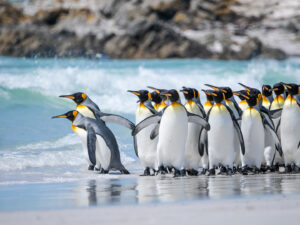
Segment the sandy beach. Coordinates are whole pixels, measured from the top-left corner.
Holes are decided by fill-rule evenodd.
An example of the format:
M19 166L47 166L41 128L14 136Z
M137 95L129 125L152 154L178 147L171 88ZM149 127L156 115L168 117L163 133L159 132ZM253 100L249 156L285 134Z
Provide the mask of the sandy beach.
M71 225L88 224L159 224L158 223L167 225L176 224L244 224L281 224L288 220L288 224L299 224L300 218L300 195L282 195L270 197L256 197L243 199L215 200L210 201L206 200L171 204L157 204L126 206L118 206L82 209L41 211L14 212L4 213L0 213L0 223L8 225L13 224L34 225L73 224Z

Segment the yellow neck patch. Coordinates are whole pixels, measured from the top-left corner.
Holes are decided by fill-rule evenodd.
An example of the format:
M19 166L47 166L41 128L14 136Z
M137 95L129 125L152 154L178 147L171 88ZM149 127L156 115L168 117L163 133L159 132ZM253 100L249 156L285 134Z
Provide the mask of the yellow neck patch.
M157 111L160 105L158 104L154 104L154 106L153 106L156 111Z
M212 107L213 106L211 102L212 101L206 101L204 105L204 107Z

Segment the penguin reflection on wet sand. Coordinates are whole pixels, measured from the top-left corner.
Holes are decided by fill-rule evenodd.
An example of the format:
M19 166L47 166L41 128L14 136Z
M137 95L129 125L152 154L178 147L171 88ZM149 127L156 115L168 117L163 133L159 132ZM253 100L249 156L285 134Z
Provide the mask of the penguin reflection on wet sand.
M164 167L174 167L174 176L178 176L185 175L185 171L183 170L185 146L187 137L188 127L188 122L192 122L204 127L204 128L209 130L209 125L206 120L199 116L188 112L182 104L177 102L181 100L179 94L176 90L172 89L161 94L168 96L171 102L171 105L167 106L164 110L144 120L137 125L133 134L134 135L138 134L143 129L151 124L160 124L159 126L157 151L158 169L158 173L165 173Z
M214 175L216 167L220 166L220 174L232 174L233 170L233 165L235 157L235 149L231 146L234 146L235 142L235 132L237 135L240 143L242 154L244 154L244 144L243 137L241 132L240 127L233 113L229 107L223 103L225 96L223 91L212 91L211 94L215 103L215 104L210 110L207 115L207 119L211 127L210 131L208 131L208 146L209 168L209 175Z
M123 174L129 174L128 170L122 165L120 158L120 154L117 142L113 134L103 121L85 117L77 111L73 110L61 115L55 116L51 118L66 118L72 122L72 128L75 133L80 137L87 150L85 153L86 156L93 165L101 165L100 173L104 173L105 174L109 172L109 170L119 170Z
M280 125L281 133L281 137L282 149L284 154L285 168L285 172L300 172L300 151L299 147L300 143L300 99L295 96L300 94L300 86L296 84L292 83L288 84L282 83L288 91L288 95L284 102L281 119L281 127Z

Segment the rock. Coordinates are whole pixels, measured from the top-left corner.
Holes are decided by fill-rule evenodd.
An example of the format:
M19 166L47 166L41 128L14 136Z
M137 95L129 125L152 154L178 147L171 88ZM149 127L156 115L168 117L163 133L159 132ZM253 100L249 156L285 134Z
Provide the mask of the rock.
M0 25L13 25L18 24L27 20L28 18L29 20L29 16L24 15L21 9L19 9L8 3L0 0Z
M191 18L184 12L180 11L176 13L173 19L174 22L177 23L186 24L191 23Z

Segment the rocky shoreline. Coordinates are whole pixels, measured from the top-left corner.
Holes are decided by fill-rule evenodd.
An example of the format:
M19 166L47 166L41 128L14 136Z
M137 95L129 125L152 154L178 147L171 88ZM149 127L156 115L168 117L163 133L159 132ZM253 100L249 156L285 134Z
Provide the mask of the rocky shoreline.
M201 58L231 60L229 59L244 60L255 58L272 58L281 60L291 56L300 56L300 2L292 0L263 0L259 1L243 0L127 0L31 0L18 2L13 4L0 0L0 55L20 57L104 57L125 59L178 58Z

